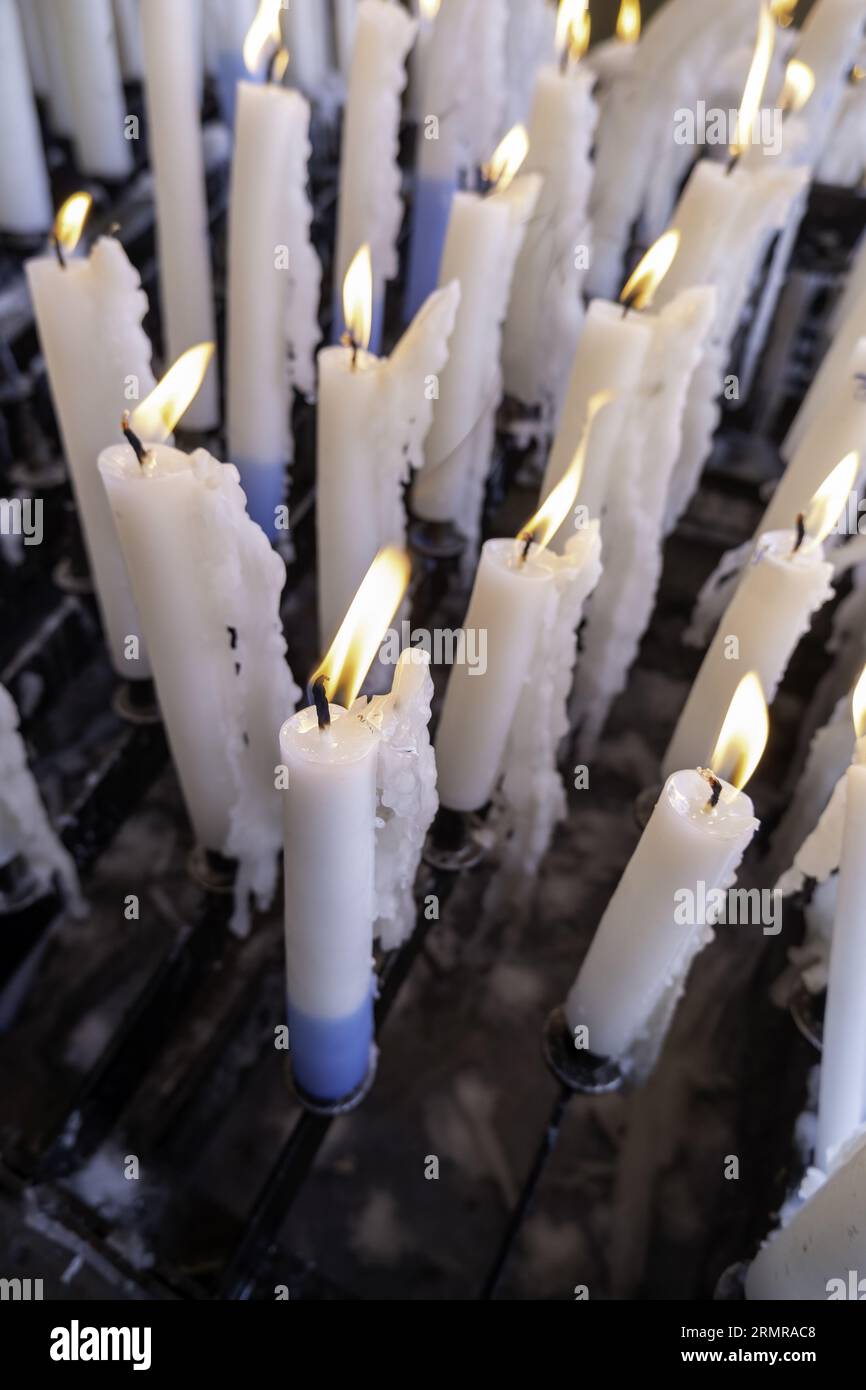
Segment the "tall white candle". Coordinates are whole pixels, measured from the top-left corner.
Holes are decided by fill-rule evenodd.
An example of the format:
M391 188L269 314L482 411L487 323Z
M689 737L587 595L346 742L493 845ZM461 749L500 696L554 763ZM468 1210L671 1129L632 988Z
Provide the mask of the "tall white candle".
M52 253L27 262L26 273L53 400L106 639L115 671L128 680L147 679L152 672L108 502L96 464L98 455L118 433L120 414L152 390L151 346L141 326L148 306L138 275L118 240L105 236L97 241L88 257L71 259L62 267Z
M358 0L333 0L334 24L338 67L347 80L350 71L357 19L357 8Z
M863 64L866 59L866 49L860 47L856 69L860 75L850 79L846 93L817 170L817 178L822 183L854 188L863 182L866 171L866 83L862 77Z
M703 760L719 725L742 663L758 672L768 701L771 705L794 649L809 626L813 615L832 595L832 566L825 561L821 543L841 513L859 466L858 455L850 455L837 466L815 497L804 522L807 537L801 541L794 531L768 532L761 538L752 563L724 615L688 697L663 762L664 772Z
M815 77L815 92L801 116L807 133L809 163L816 163L824 151L845 96L845 80L864 36L864 18L862 4L857 0L817 0L804 20L796 53L798 60L808 65Z
M371 346L375 352L379 347L386 282L398 272L396 244L403 212L400 190L400 173L397 161L401 94L406 80L405 63L415 35L416 24L404 10L386 0L360 0L346 106L343 119L336 253L334 267L335 342L343 331L341 300L342 287L349 264L361 245L370 244L374 283L374 325Z
M584 319L582 287L591 247L588 207L592 178L591 147L598 112L592 97L593 75L587 70L565 71L549 65L538 72L529 121L529 151L523 171L542 175L542 190L517 261L503 337L503 366L506 391L526 403L544 405L548 420L556 420Z
M143 75L143 59L139 0L112 0L114 15L116 36L123 76L127 81L139 81Z
M460 281L461 299L447 364L439 379L439 394L425 451L425 462L414 482L411 507L417 516L430 521L456 523L467 538L470 552L476 549L484 484L490 459L495 412L501 396L500 342L515 263L540 191L539 175L522 175L485 198L465 192L454 198L440 273L440 283Z
M811 1194L786 1225L770 1237L751 1264L746 1279L746 1299L751 1301L772 1300L820 1301L861 1296L859 1283L866 1260L866 1226L852 1214L862 1211L866 1196L866 1143L861 1143L836 1164L824 1183ZM855 1291L851 1292L849 1271L855 1271Z
M278 730L298 695L288 666L279 609L286 567L246 512L236 468L219 463L201 448L190 455L147 439L149 401L131 418L142 430L146 455L140 463L129 444L112 446L101 453L99 464L148 641L158 696L172 755L198 845L239 860L233 927L242 934L248 927L249 894L265 905L273 893L280 842L280 807L274 776Z
M62 31L58 18L62 0L26 0L35 6L43 43L43 51L48 74L47 101L51 126L56 135L72 137L73 124L71 87L62 40Z
M38 234L49 230L52 218L50 193L40 129L29 75L19 14L14 0L0 0L0 230L18 234Z
M215 339L215 328L205 178L198 104L199 76L201 69L201 23L200 0L188 0L182 7L170 0L141 0L146 100L151 163L154 172L161 301L165 356L173 361L194 344ZM219 421L217 365L213 359L199 393L186 413L184 425L192 430L211 430Z
M459 285L454 281L428 299L389 359L378 359L363 348L331 347L318 354L319 390L317 449L317 551L320 642L323 650L332 639L376 553L388 544L404 545L406 527L402 487L422 460L423 442L432 422L433 405L429 384L445 364L460 297Z
M285 500L287 467L292 458L291 410L293 388L311 397L315 388L314 350L319 338L318 311L321 268L310 238L312 212L307 192L309 104L300 94L271 84L261 85L238 83L231 193L229 209L227 401L228 453L239 470L250 513L268 535L274 535L275 511Z
M77 0L77 4L60 6L55 19L60 26L71 90L74 146L77 166L84 174L111 179L122 179L131 172L133 165L131 145L124 127L126 113L114 29L114 18L110 0ZM171 43L166 35L166 48Z
M292 85L309 94L314 94L320 89L332 64L331 47L330 20L327 3L307 4L292 0L281 8L280 18L285 46L289 54L288 78Z
M506 49L507 92L504 124L508 127L518 122L527 122L532 101L533 89L540 68L554 58L554 43L556 24L555 7L544 0L508 0L508 23Z
M37 8L31 0L15 0L19 14L26 54L26 58L33 90L38 96L43 97L47 94L49 78Z

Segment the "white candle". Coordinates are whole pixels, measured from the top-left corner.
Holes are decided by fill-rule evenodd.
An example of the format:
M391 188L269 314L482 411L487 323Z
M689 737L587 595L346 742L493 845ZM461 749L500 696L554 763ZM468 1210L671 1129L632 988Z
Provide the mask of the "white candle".
M62 0L26 0L35 5L43 44L43 49L48 75L47 101L51 127L58 136L71 137L73 128L71 87L62 40L62 30L58 18Z
M264 906L273 893L280 842L280 806L274 778L278 730L298 695L288 666L279 608L286 567L246 512L236 468L218 462L202 448L189 455L161 443L149 443L144 428L152 417L146 401L132 418L144 434L145 459L140 463L128 443L103 450L98 460L148 642L160 706L172 755L198 845L239 860L233 928L242 934L248 929L250 893Z
M594 597L585 635L584 655L577 677L570 715L580 730L581 758L591 758L615 697L623 690L653 612L662 571L664 519L671 478L681 451L687 402L696 400L695 373L716 314L715 289L701 287L683 293L657 314L645 314L652 338L639 384L629 400L619 457L615 458L605 496L607 511L601 527L606 571ZM709 413L711 398L704 402Z
M823 1037L815 1163L828 1172L836 1151L866 1119L866 1029L862 997L863 983L866 978L866 913L863 906L866 887L866 767L854 763L846 774L846 806L837 897L831 947L828 988Z
M151 160L155 181L158 253L165 357L174 360L196 343L215 340L215 332L208 221L202 142L198 110L198 90L201 67L201 25L200 0L188 0L182 7L170 0L141 0L145 68L145 87ZM219 423L216 363L213 359L199 393L186 414L184 425L191 430L210 430Z
M14 0L0 0L0 228L6 232L28 235L46 232L52 221L50 194L39 122L30 81L19 14Z
M335 36L338 66L343 75L347 80L350 71L357 19L357 0L333 0Z
M301 94L271 84L261 85L238 83L235 138L229 211L227 401L228 453L240 472L251 516L273 537L277 509L285 500L287 467L292 458L291 412L293 388L311 397L315 388L314 352L320 335L317 322L321 268L310 238L312 212L307 192L309 105Z
M845 96L845 80L864 36L864 15L861 0L816 0L802 26L796 57L810 68L816 78L814 95L802 112L801 118L807 131L809 163L816 163L824 151Z
M781 449L784 458L791 460L804 444L808 433L813 431L813 438L818 436L819 421L830 417L834 400L840 389L840 383L847 380L851 361L866 330L866 255L857 258L850 273L849 283L830 324L832 335L828 348L802 402Z
M484 543L464 624L464 633L485 640L483 664L456 663L451 671L436 742L440 797L444 807L461 812L478 811L490 800L503 773L511 780L505 796L508 817L519 829L521 839L531 839L544 814L553 811L547 831L540 833L539 858L561 810L562 794L554 762L560 735L568 725L563 711L576 653L575 635L585 601L601 574L598 526L594 521L575 536L573 527L564 525L578 494L594 420L608 399L600 395L590 403L583 438L568 470L517 539L495 539ZM547 548L560 527L570 534L562 556ZM523 785L524 773L548 784L537 798ZM529 730L516 727L522 698ZM541 708L534 708L529 689L542 690ZM506 750L511 740L513 755L506 768Z
M838 1164L819 1188L812 1193L787 1224L769 1238L752 1263L746 1278L746 1299L752 1301L771 1300L822 1301L830 1299L863 1297L858 1283L866 1263L866 1225L854 1215L861 1212L866 1201L866 1144L861 1143ZM855 1289L851 1291L849 1271L855 1271Z
M613 399L593 430L581 490L581 502L590 517L601 518L632 396L638 389L652 338L651 323L638 313L624 314L622 307L599 299L590 303L572 365L567 392L558 427L548 459L540 494L547 495L567 470L579 441L589 400L600 391L611 391Z
M426 654L407 650L399 660L391 694L368 701L354 700L383 632L400 603L409 574L408 559L396 551L384 551L369 570L314 681L325 678L315 704L286 721L280 733L281 760L287 771L284 805L286 963L291 1057L295 1081L306 1094L323 1101L346 1097L363 1082L372 1064L372 948L377 929L389 947L405 937L414 920L411 892L423 840L436 808L435 771L427 733L432 686Z
M591 146L598 113L592 96L593 76L588 70L564 71L550 65L538 71L529 123L529 151L523 171L542 175L544 185L518 257L503 338L503 370L506 391L525 403L543 406L551 423L557 419L584 318L582 287L591 244L588 204L592 179ZM578 263L581 247L588 254L579 270Z
M568 1023L575 1032L575 1046L594 1054L629 1062L643 1075L656 1058L695 954L712 939L712 924L718 918L716 889L726 890L734 883L738 865L758 826L750 799L738 788L744 786L762 754L769 728L758 680L751 673L737 688L710 762L713 772L687 770L674 772L668 778L643 835L604 914L564 1007ZM736 767L734 786L721 775L729 763Z
M60 6L55 18L61 29L61 40L64 47L71 92L74 146L77 166L84 174L109 179L122 179L131 172L133 165L131 147L124 128L126 112L114 31L114 19L110 0L77 0L77 4Z
M758 673L768 701L771 705L796 645L807 630L814 614L832 595L832 566L825 561L821 544L840 514L859 467L858 455L850 455L837 466L816 495L804 521L806 538L800 543L794 531L767 532L759 541L753 560L722 619L687 700L662 764L666 773L684 765L701 762L713 740L736 679L736 673L744 664Z
M525 175L484 198L465 192L454 198L440 273L440 283L460 281L461 300L446 366L439 378L439 396L426 446L424 465L414 481L411 506L417 516L431 521L456 523L469 541L469 553L476 549L484 484L489 465L495 414L501 395L500 342L514 268L525 231L537 201L541 182L538 175Z
M36 5L30 0L16 0L26 52L26 58L33 90L39 97L46 97L49 80L39 19Z
M866 169L866 82L861 75L849 81L849 85L817 170L817 178L822 183L855 188L863 182ZM866 56L866 51L862 47L858 54L857 70L861 73Z
M361 245L370 244L374 282L373 351L379 350L386 284L397 273L397 238L403 214L398 153L401 93L406 81L405 62L415 34L415 23L404 10L386 0L360 0L347 99L343 120L334 289L335 328L333 341L338 341L344 329L341 306L342 287L349 264Z
M324 649L332 639L376 553L388 544L404 545L406 526L402 488L412 472L420 466L424 439L431 425L433 406L429 390L430 375L437 376L445 364L460 297L459 285L454 281L428 299L390 358L382 360L360 348L332 347L320 352L317 451L317 551L320 646Z
M555 7L544 0L508 0L508 22L506 48L507 94L504 122L507 127L528 119L533 93L533 88L539 68L553 59L556 22Z
M68 259L62 267L52 253L27 262L26 273L50 387L107 644L115 671L128 680L147 679L152 672L108 502L95 462L100 452L117 435L121 412L152 390L151 346L141 326L148 306L138 275L118 239L100 237L87 258Z
M47 892L57 878L68 907L75 915L82 916L85 910L74 861L62 844L48 817L36 782L29 768L25 745L19 730L18 710L10 693L0 684L0 866L19 854L25 859L31 874L40 889Z
M139 81L143 75L143 59L139 0L112 0L114 15L116 36L123 76L127 81Z
M330 48L330 29L327 3L308 4L301 0L291 1L281 7L280 19L285 47L289 53L288 77L291 84L309 95L315 94L321 87L332 64Z

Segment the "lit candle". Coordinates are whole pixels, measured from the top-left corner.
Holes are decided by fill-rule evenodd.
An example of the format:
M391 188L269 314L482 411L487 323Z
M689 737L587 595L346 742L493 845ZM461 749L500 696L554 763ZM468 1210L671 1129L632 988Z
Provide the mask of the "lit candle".
M369 247L362 247L349 267L344 288L344 313L351 345L324 349L318 356L319 388L317 447L317 551L320 639L323 650L332 638L376 553L388 544L405 544L406 524L403 485L422 462L423 443L432 419L433 405L428 388L431 373L436 376L444 366L460 298L457 281L433 293L388 359L380 359L367 352L371 326L373 286Z
M578 494L593 418L608 401L600 395L590 402L584 435L571 466L517 540L497 539L484 543L464 624L464 632L486 634L486 658L483 670L460 662L452 667L436 742L439 790L443 807L462 812L479 811L491 798L504 773L508 816L523 848L533 841L539 860L565 804L556 769L556 747L567 726L564 708L576 655L576 634L584 603L601 575L600 547L597 521L576 531L563 526ZM549 550L549 542L561 527L570 533L560 556ZM542 817L550 819L541 837L532 836ZM529 868L530 861L518 849L517 858Z
M863 906L866 887L866 768L863 755L866 750L866 673L856 687L853 703L854 726L858 741L858 754L845 776L845 805L837 897L832 937L822 1049L815 1162L825 1172L829 1171L838 1150L866 1120L866 1033L862 993L866 970L866 913Z
M62 260L53 253L28 261L25 268L41 347L107 644L115 671L127 681L150 677L150 665L108 502L95 464L99 453L117 433L120 410L152 389L151 346L141 324L149 306L139 277L117 238L101 237L86 258L72 258L92 200L87 194L76 194L65 203L56 217L55 236Z
M44 233L50 227L52 218L50 194L39 122L30 81L20 19L15 0L4 0L0 5L0 229L8 233L28 235Z
M814 1173L806 1177L812 1192L789 1221L768 1239L749 1268L745 1288L747 1300L823 1301L841 1299L862 1299L861 1279L866 1262L866 1225L858 1216L866 1201L866 1144L861 1143L841 1160L820 1186L814 1191Z
M712 938L713 911L677 912L690 892L692 905L704 901L712 908L711 892L728 889L735 881L736 870L758 826L751 801L742 791L763 753L768 733L767 713L759 680L752 672L737 686L707 769L678 771L669 776L639 843L604 914L564 1008L578 1048L634 1066L641 1076L653 1067L694 957Z
M693 685L663 761L665 773L703 760L729 699L737 668L744 664L756 670L771 705L797 643L808 628L814 614L832 595L832 566L825 561L822 543L839 517L858 471L859 455L851 454L839 463L816 494L799 523L799 531L766 532L759 542L753 561L725 613Z
M846 94L817 169L817 178L822 183L854 189L863 183L866 170L866 79L866 72L863 65L866 60L866 51L861 47L858 53L858 60L851 70Z
M104 449L98 460L147 639L159 702L173 759L198 846L238 860L232 928L242 935L248 930L250 894L264 907L273 895L281 837L279 800L274 774L278 729L298 695L287 662L279 608L286 566L247 514L236 468L218 462L202 448L189 455L162 442L175 425L207 367L212 345L190 349L132 415L125 444Z
M320 3L284 3L280 0L280 16L284 45L290 56L287 70L289 82L312 98L319 93L332 65L328 6Z
M10 693L0 684L0 868L19 855L24 859L37 886L47 892L57 878L68 907L75 915L82 916L85 910L74 861L62 844L47 815L37 784L29 767L25 745L19 730L18 710Z
M405 63L417 26L404 10L386 0L360 0L346 105L343 118L334 291L334 343L339 341L346 327L342 315L341 291L348 267L359 246L370 244L373 267L374 303L371 345L375 353L380 346L386 282L398 271L396 243L403 215L398 159L399 145L400 97L406 80Z
M380 552L358 591L333 644L311 681L316 702L287 720L280 732L281 758L288 773L284 799L285 927L290 1054L295 1081L304 1096L320 1102L335 1102L358 1092L374 1065L372 944L377 927L387 945L396 944L411 924L411 888L425 834L436 808L435 772L426 729L432 688L425 653L406 651L399 661L391 694L368 702L354 700L384 633L404 594L410 568L405 554L393 549Z
M578 65L588 42L588 23L575 31L575 16L581 7L580 0L561 0L558 15L557 49L561 66L548 65L539 71L534 90L528 131L529 149L523 172L541 174L544 184L517 261L503 337L503 368L505 389L523 403L543 406L545 417L553 424L558 416L584 318L582 287L591 244L588 207L592 176L591 148L597 113L592 94L594 75ZM576 267L580 247L587 253L581 270Z
M114 22L110 0L79 0L75 5L64 4L56 7L54 19L60 30L69 79L72 106L73 140L77 167L85 174L106 179L122 179L131 172L133 165L131 146L125 131L125 106L117 51L114 36Z
M459 280L461 298L447 364L439 379L439 394L425 451L425 463L415 480L412 492L412 511L426 521L456 523L468 540L467 555L474 555L479 531L483 490L491 454L495 413L502 394L500 343L516 260L542 186L539 174L515 175L527 153L527 134L520 126L507 135L494 154L489 169L497 184L488 196L462 192L454 197L440 272L440 285Z
M847 75L856 57L864 35L864 15L861 0L817 0L803 22L797 49L797 60L809 66L815 78L815 95L804 113L809 163L817 163L825 150L836 119L845 97Z
M584 639L584 651L571 707L571 718L580 732L580 755L585 761L592 756L614 700L625 686L642 638L651 620L662 571L664 520L671 478L681 450L686 409L696 392L694 377L715 318L716 300L712 287L699 287L684 291L657 314L640 313L652 333L639 383L630 396L619 448L602 494L607 507L601 525L606 571L594 597ZM623 302L647 307L676 253L678 234L672 231L655 244L623 290ZM705 411L711 411L711 397L704 400Z
M260 86L244 81L237 88L236 127L229 209L227 387L228 454L240 472L250 514L270 537L274 537L278 509L285 501L288 466L292 459L291 408L294 387L311 397L315 389L315 348L319 338L318 315L321 268L310 238L312 214L307 188L310 106L303 96L272 83Z
M141 0L145 70L145 89L151 160L155 182L158 256L165 356L173 361L196 343L215 340L215 330L206 191L198 97L201 62L200 0L189 0L179 7L174 0ZM208 431L218 425L219 413L216 363L213 359L199 392L186 412L185 425L190 430Z

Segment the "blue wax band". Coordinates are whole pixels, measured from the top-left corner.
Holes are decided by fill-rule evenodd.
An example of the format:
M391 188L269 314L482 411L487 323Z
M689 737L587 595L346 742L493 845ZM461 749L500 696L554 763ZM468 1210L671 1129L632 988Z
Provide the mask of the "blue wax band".
M276 521L277 509L286 503L286 462L274 464L248 463L232 459L239 472L241 486L246 496L248 514L262 529L271 541L277 537Z
M223 120L230 130L234 130L236 101L236 87L238 82L242 80L252 81L256 80L247 70L241 52L224 51L219 53L217 58L216 89L218 103Z
M454 194L457 186L454 178L434 179L421 178L416 182L411 223L408 273L404 312L404 322L409 323L430 294L437 288L441 261Z
M289 1053L294 1080L312 1098L326 1102L339 1100L353 1092L364 1080L369 1070L371 1045L373 1038L373 998L371 994L353 1014L339 1018L317 1018L305 1014L288 1005Z
M380 297L373 302L371 335L368 351L377 356L381 354L384 314L384 298ZM333 321L331 340L334 345L339 345L346 330L342 307L342 288L338 294L335 290Z

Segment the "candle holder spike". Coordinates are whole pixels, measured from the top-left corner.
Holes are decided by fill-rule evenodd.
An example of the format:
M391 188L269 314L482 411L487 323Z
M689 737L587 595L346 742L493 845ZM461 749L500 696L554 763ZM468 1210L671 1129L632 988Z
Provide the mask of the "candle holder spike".
M732 1264L722 1273L716 1286L713 1297L713 1301L745 1301L746 1297L745 1288L745 1282L749 1267L749 1263L745 1261L740 1261Z
M375 1081L378 1061L378 1049L374 1043L371 1047L368 1071L360 1083L346 1095L331 1101L310 1095L295 1079L291 1072L291 1063L288 1064L291 1089L304 1109L313 1115L330 1119L341 1117L351 1113L361 1105L372 1089Z
M135 725L157 724L161 722L161 716L156 696L155 686L151 678L137 681L127 681L117 687L112 698L112 708L117 715L126 722Z
M421 559L433 562L455 561L461 557L466 547L466 539L457 529L452 522L431 522L415 518L410 521L408 532L408 544L411 551Z
M545 1026L542 1044L544 1058L554 1077L572 1093L587 1096L605 1095L617 1092L623 1087L624 1075L618 1064L614 1061L575 1047L574 1038L561 1006L551 1012Z
M187 860L187 872L194 883L209 893L227 895L233 892L237 866L237 862L224 856L217 851L195 846L191 851Z
M823 1049L824 1008L826 994L813 994L806 987L804 983L791 998L788 1006L790 1015L797 1029L806 1040L820 1055Z
M423 855L424 862L435 870L449 874L461 873L477 867L487 856L491 846L480 817L473 813L458 812L440 806L424 848Z

